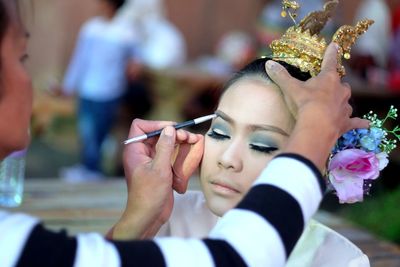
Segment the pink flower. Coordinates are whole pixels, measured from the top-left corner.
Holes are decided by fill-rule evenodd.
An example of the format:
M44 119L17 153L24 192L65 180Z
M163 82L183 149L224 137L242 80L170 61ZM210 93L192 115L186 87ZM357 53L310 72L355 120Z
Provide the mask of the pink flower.
M370 180L378 178L380 169L380 161L373 152L368 152L358 149L346 149L338 153L330 160L328 168L329 172L329 179L337 193L340 203L354 203L363 200L364 188L363 190L364 180Z

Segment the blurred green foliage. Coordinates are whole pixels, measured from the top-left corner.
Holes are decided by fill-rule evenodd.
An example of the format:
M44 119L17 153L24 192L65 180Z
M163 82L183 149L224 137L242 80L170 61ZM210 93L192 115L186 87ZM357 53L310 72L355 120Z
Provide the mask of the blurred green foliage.
M366 197L365 202L345 206L339 213L339 214L375 234L383 238L400 244L400 187L393 191L388 191L372 197Z

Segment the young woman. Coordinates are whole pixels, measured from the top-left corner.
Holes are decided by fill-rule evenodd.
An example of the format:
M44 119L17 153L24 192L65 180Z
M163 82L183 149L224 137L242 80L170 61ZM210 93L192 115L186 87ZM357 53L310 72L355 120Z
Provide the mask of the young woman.
M217 117L213 120L210 128L205 137L205 144L203 158L200 168L200 177L202 192L196 191L189 192L183 195L176 195L173 210L169 219L158 232L156 236L192 237L201 238L207 236L210 231L217 223L219 218L235 207L242 200L264 168L286 145L294 127L296 114L290 110L279 87L272 81L265 71L265 65L268 59L257 59L237 73L227 84L224 89L215 113ZM288 266L350 266L369 266L368 258L354 245L344 237L313 220L306 229L305 233L289 259ZM291 75L303 81L308 80L311 76L290 65L282 63ZM121 236L138 233L137 225L125 225ZM266 209L273 208L266 204ZM129 201L137 201L133 198Z
M301 91L310 102L305 105L298 101L295 95L289 93L301 112L292 139L293 143L286 148L285 152L297 153L289 155L282 155L274 160L263 175L253 187L254 192L248 194L247 201L242 202L239 209L233 209L227 217L220 220L221 225L214 231L212 238L201 240L162 239L144 242L110 242L105 240L98 234L81 234L76 237L69 237L63 232L57 233L46 230L36 218L21 214L12 214L0 208L0 258L1 266L188 266L245 266L282 266L291 250L291 246L285 251L284 245L290 244L299 237L303 221L307 222L317 208L322 196L318 182L321 178L318 170L322 165L315 153L324 158L328 155L330 145L346 130L356 127L358 123L342 113L342 107L348 105L347 92L338 80L332 80L331 86L327 86L325 92L331 97L323 98L311 93L316 86L311 84L304 84ZM29 142L29 125L32 101L32 87L23 63L27 57L26 52L27 35L19 19L16 2L9 0L0 0L0 160L12 152L26 147ZM172 193L172 185L173 172L170 163L174 147L177 142L189 145L201 142L202 138L186 132L175 133L173 127L167 127L157 142L137 144L138 151L127 150L125 156L129 163L128 174L133 170L141 169L145 178L155 179L154 173L158 173L157 189L147 187L147 197L146 206L156 214L162 214L166 202L158 203L157 199L166 200ZM318 108L327 104L330 112L338 112L341 116L332 117L327 123L328 127L319 130L315 123L311 129L320 133L320 146L316 151L298 146L300 139L303 143L312 144L308 138L310 132L300 130L320 109L322 114L325 109ZM278 163L290 164L297 172L295 178L303 181L302 186L292 189L286 178L280 180L280 189L270 186L277 174L287 177L292 174L286 172ZM272 213L257 208L267 201L274 203L281 199L290 199L283 207L287 209L294 205L298 212L281 214ZM132 134L153 130L160 127L165 127L165 123L137 121L132 126ZM336 66L336 59L337 50L331 49L329 56L330 66ZM187 170L189 163L177 162L181 169ZM292 224L280 223L285 217L297 223ZM254 229L266 234L261 237ZM323 78L315 81L330 81ZM240 230L241 236L234 236ZM275 192L273 196L265 192ZM334 94L339 89L340 95ZM339 125L339 131L334 126Z

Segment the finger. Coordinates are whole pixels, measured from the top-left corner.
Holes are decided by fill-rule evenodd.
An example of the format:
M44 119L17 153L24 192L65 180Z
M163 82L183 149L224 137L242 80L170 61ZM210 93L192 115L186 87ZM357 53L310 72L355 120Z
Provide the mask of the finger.
M327 48L321 65L321 73L324 72L337 72L337 60L338 50L338 46L336 43L332 42L331 42Z
M200 141L203 137L202 135L197 134L189 133L189 138L187 139L187 143L192 144L194 144Z
M182 142L188 139L188 137L189 133L187 131L180 129L181 130L177 130L176 138L177 142Z
M353 109L351 105L347 104L346 106L347 112L347 116L350 117L351 117L352 113L353 113Z
M137 119L135 119L132 124L129 134L129 138L142 135L153 131L161 129L169 125L173 125L175 122L167 121L152 121ZM135 160L138 156L139 158L146 157L151 157L154 152L151 150L154 150L155 146L158 141L158 137L153 137L141 142L132 143L126 146L125 147L126 154L131 154L130 159ZM145 159L149 161L149 158Z
M342 85L344 89L344 99L346 99L348 101L351 97L352 92L350 84L346 83L342 83Z
M167 126L175 124L175 122L169 121L151 121L147 120L135 119L132 123L131 128L129 134L129 138L147 133L161 129L165 128Z
M204 137L198 134L199 141L193 145L182 145L180 150L174 163L174 168L173 166L174 174L173 188L179 193L183 193L187 190L187 186L190 178L193 173L198 167L201 161L204 149Z
M351 90L351 85L349 83L345 82L343 82L342 85L347 88Z
M159 170L162 172L170 173L171 169L171 161L174 153L175 139L176 133L174 128L169 126L167 126L162 132L157 143L156 148L156 153L154 157L153 164L153 168Z
M195 143L199 141L199 135L192 133L189 132L184 130L178 130L177 133L177 142L182 143L194 144Z
M346 128L344 132L346 132L355 129L368 129L370 126L370 121L365 119L357 118L359 117L353 117L355 118L350 118L347 129Z
M189 154L191 149L191 145L185 144L184 145L180 145L179 150L174 163L173 166L174 177L173 178L173 189L179 193L184 193L186 190L188 182L190 175L188 175L187 164L190 163L190 159L188 157Z
M285 90L290 87L294 85L293 84L298 82L299 81L294 78L293 78L283 66L276 62L272 60L268 60L265 65L266 71L268 75L272 80L275 83L283 90Z

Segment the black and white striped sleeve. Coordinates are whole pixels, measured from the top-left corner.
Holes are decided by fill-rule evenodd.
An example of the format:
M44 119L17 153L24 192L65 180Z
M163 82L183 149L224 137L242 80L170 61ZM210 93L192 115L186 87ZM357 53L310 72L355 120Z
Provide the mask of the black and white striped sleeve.
M68 237L64 232L56 233L47 231L33 218L23 215L11 215L0 211L0 262L3 267L20 266L131 266L236 266L283 266L294 245L302 233L304 226L319 206L324 188L322 177L312 163L297 155L287 154L276 157L263 172L243 201L234 209L230 211L220 220L207 239L201 240L195 239L161 238L149 241L113 242L105 240L99 234L81 234L74 238Z
M204 264L217 262L219 266L283 266L297 241L300 237L305 225L318 208L325 190L325 185L322 175L312 162L298 155L292 154L282 154L271 161L253 185L250 191L237 208L230 211L220 220L207 239L202 243L198 241L192 240L190 245L185 241L171 240L167 238L156 240L164 255L168 266L185 266L191 257L193 264L204 260L200 266L210 266ZM193 249L197 247L205 246L203 257L198 256L201 248Z

